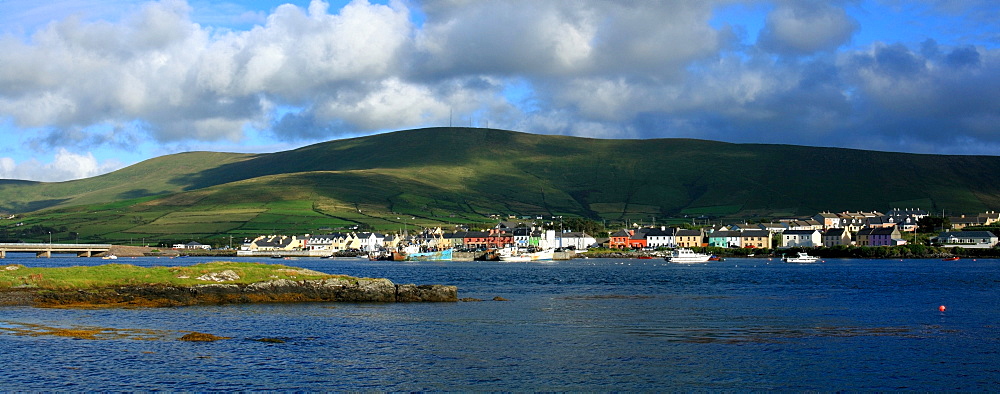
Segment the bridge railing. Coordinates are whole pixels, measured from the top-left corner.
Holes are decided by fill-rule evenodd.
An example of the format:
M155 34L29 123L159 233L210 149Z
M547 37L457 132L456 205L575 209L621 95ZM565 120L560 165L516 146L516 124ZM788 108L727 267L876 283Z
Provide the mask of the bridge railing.
M78 248L110 248L112 244L82 244L50 243L0 243L0 248L8 247L15 248L33 248L41 246L46 247L55 247Z

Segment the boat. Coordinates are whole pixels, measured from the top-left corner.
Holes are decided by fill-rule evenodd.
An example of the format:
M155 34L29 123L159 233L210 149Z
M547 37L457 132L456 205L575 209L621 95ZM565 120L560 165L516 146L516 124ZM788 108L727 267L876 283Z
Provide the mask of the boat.
M942 259L942 261L955 261L960 260L960 257L954 256L952 257L950 257Z
M114 260L118 258L117 256L113 254L108 254L110 255L103 256L102 259L109 260Z
M554 249L546 249L541 251L531 252L512 252L509 254L502 254L500 257L500 261L509 262L528 262L535 261L552 260L554 257Z
M783 261L791 263L812 263L817 262L819 258L815 256L811 256L804 252L798 252L796 257L783 257Z
M690 249L684 248L680 248L673 251L665 260L672 263L704 263L710 260L711 256L707 254L697 253Z
M713 254L709 257L709 261L724 261L725 259Z
M406 254L402 253L398 251L393 251L383 250L369 253L368 257L370 261L405 261L407 258Z
M405 261L450 261L453 257L453 248L424 252L409 253L405 255Z

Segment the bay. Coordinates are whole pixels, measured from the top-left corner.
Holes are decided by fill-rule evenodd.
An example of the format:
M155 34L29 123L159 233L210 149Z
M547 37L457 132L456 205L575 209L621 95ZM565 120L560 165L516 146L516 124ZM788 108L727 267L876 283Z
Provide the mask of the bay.
M373 262L357 259L298 259L277 261L232 258L224 260L276 263L362 277L386 277L397 283L457 285L460 297L479 298L482 302L395 304L361 303L320 303L93 310L0 307L0 359L5 371L0 390L109 390L310 390L460 391L847 390L993 391L1000 388L1000 311L996 289L1000 281L1000 260L863 260L833 259L814 264L789 264L767 259L738 259L695 265L669 264L661 260L587 259L541 263L466 262ZM11 256L0 263L33 266L97 265L108 260ZM196 257L180 259L149 258L119 259L115 263L172 266L219 260ZM232 338L203 344L179 341L179 337L192 330ZM96 330L95 340L58 336L52 328Z

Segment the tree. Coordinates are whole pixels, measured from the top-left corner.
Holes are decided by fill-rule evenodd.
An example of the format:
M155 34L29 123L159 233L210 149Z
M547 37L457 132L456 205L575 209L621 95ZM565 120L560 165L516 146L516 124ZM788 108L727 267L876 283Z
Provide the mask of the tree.
M917 221L918 227L917 231L924 233L932 233L951 228L950 220L944 217L926 216Z
M563 229L567 230L584 232L590 235L594 236L599 233L604 231L603 225L599 222L590 219L580 218L567 218L563 224Z

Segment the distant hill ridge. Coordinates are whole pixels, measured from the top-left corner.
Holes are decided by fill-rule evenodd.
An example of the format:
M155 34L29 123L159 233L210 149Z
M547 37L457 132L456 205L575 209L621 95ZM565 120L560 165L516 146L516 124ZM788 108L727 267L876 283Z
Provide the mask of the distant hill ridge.
M897 206L970 213L1000 209L1000 157L913 154L769 144L741 144L685 139L612 140L530 134L504 130L473 128L424 128L325 142L293 150L266 154L194 152L157 157L103 176L58 183L0 181L0 211L23 213L52 208L73 211L73 207L118 203L125 210L171 209L192 211L244 207L257 213L273 211L263 204L287 203L345 223L399 224L394 215L409 215L429 224L476 220L487 215L568 215L610 220L695 216L736 217L810 215L823 210L885 210ZM157 219L136 215L135 223Z

